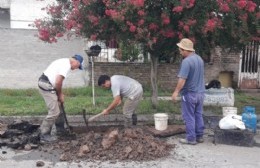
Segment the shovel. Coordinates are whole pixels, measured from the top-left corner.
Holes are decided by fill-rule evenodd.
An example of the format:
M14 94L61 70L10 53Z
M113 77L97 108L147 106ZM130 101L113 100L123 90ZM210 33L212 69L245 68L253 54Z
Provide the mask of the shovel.
M71 134L72 130L71 132L71 127L69 125L66 114L65 112L63 103L60 103L61 111L63 114L65 122L68 128L69 134Z
M104 114L102 112L98 114L93 116L88 119L88 122L91 122L102 115Z
M88 123L91 122L100 116L104 114L102 113L100 113L91 117L87 120L86 117L86 110L83 110L83 118L86 125L86 127L88 127Z

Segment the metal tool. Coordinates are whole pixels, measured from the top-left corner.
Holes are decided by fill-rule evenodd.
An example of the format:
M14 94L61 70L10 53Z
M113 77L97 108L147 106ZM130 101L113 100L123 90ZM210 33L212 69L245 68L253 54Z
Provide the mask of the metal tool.
M98 114L93 116L88 119L88 122L91 122L102 115L104 114L102 112Z
M60 103L61 111L63 114L65 122L68 128L69 133L71 134L72 131L67 119L66 113L65 112L63 103Z
M84 108L82 114L83 112L83 118L86 125L87 128L88 126L88 120L86 118L86 110Z

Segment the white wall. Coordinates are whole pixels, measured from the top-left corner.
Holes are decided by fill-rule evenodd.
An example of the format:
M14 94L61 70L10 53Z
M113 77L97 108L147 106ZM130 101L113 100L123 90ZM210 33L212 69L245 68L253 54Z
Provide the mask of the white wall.
M10 8L10 6L11 0L0 0L0 8L6 8L4 9Z
M46 11L45 11L41 9L45 7L49 4L51 4L55 2L55 0L46 0L42 1L32 0L12 0L11 3L10 8L10 12L11 28L26 29L35 29L33 28L28 25L33 23L35 19L43 18L43 17L47 16Z

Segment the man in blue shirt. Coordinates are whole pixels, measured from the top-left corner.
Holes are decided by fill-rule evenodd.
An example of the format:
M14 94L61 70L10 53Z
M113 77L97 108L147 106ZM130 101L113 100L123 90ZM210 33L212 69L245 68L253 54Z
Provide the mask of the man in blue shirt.
M180 53L183 57L183 60L181 64L180 70L178 74L178 80L177 85L172 95L172 99L175 103L177 101L177 97L180 93L181 99L181 104L182 116L186 126L186 139L180 139L180 143L186 144L190 144L194 145L198 143L202 143L203 141L204 123L202 113L203 115L203 106L205 86L204 83L204 63L201 57L195 53L193 46L193 42L187 38L183 38L177 45L179 48Z

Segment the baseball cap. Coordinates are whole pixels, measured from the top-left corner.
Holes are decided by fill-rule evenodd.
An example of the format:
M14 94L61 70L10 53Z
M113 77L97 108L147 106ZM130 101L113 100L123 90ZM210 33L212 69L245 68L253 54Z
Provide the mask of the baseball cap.
M83 68L83 63L84 61L82 56L81 55L77 55L77 54L72 57L73 58L80 62L80 64L79 69L82 70Z

